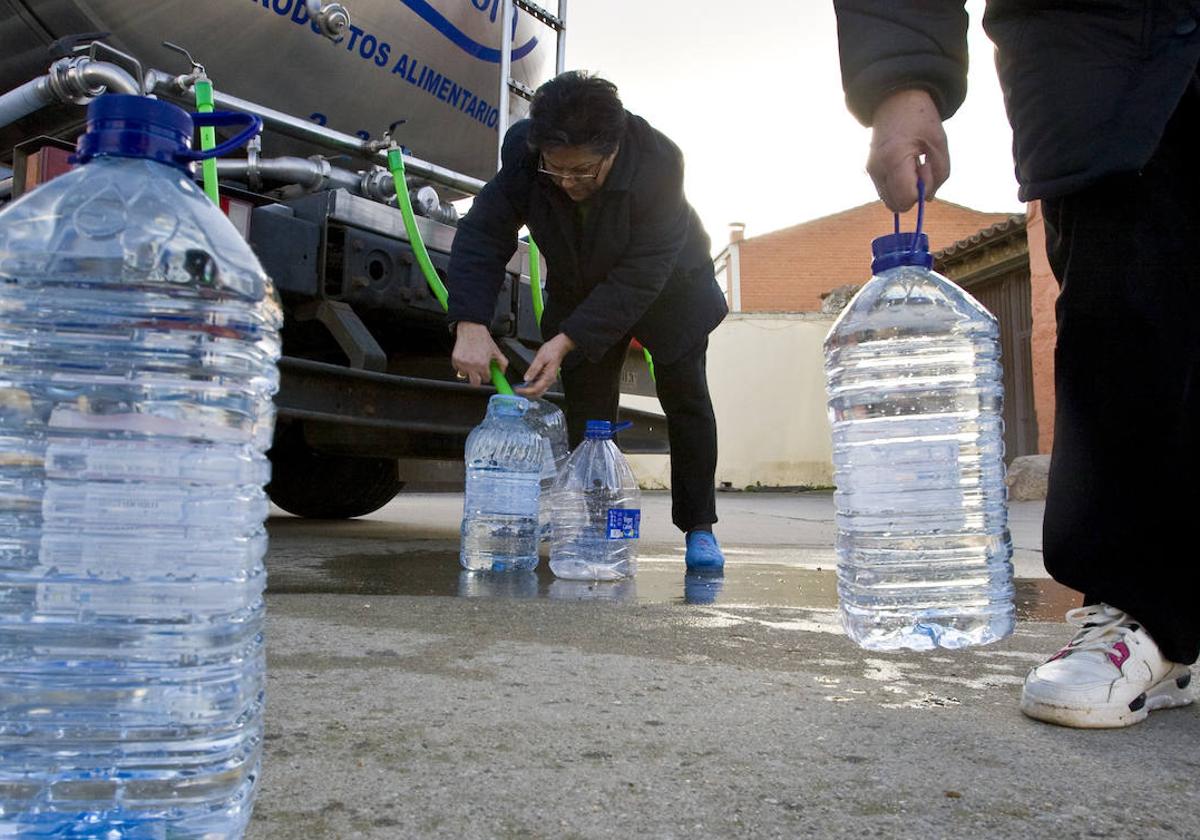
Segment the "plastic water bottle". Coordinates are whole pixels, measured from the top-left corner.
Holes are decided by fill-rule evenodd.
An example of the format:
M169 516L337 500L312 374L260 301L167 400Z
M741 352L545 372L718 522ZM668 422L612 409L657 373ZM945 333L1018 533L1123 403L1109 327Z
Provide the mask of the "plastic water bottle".
M838 584L842 618L847 634L863 647L876 650L954 648L997 641L1011 634L1014 626L1013 587L1003 462L1001 368L997 320L965 291L932 270L932 257L918 220L918 232L885 236L873 241L873 276L842 312L825 339L826 368L836 484Z
M543 457L539 510L539 537L542 542L550 539L552 501L555 483L569 456L568 436L565 416L559 408L549 401L539 399L531 401L525 416L526 423L537 432L542 439Z
M522 397L498 394L490 398L485 420L469 434L465 447L466 479L461 536L460 561L465 569L498 571L529 570L538 565L538 514L541 476L544 462L541 438L523 419L530 403Z
M264 684L263 630L268 463L282 316L274 290L245 241L188 175L193 122L183 110L148 98L107 95L91 104L76 168L4 207L0 220L0 837L236 838L247 825L260 770Z
M629 464L613 440L615 429L610 421L588 420L585 439L570 456L555 488L552 519L553 525L549 566L559 578L585 580L615 580L635 575L640 522L640 492Z

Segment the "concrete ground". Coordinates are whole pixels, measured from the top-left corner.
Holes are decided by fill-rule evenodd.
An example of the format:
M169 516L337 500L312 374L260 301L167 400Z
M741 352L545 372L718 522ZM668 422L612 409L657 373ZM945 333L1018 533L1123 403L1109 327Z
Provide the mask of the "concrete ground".
M461 495L402 495L375 516L344 522L305 521L280 514L270 519L267 756L249 839L348 838L1021 837L1200 837L1193 812L1200 797L1200 711L1195 707L1156 713L1127 731L1075 731L1035 723L1016 710L1024 672L1070 638L1061 616L1078 598L1043 575L1040 559L1040 503L1015 503L1011 510L1021 623L1012 639L962 652L879 654L861 650L841 634L835 610L832 502L829 493L730 493L718 498L728 566L722 582L687 578L666 494L646 494L639 575L627 584L591 585L554 580L545 567L524 576L467 575L456 564Z

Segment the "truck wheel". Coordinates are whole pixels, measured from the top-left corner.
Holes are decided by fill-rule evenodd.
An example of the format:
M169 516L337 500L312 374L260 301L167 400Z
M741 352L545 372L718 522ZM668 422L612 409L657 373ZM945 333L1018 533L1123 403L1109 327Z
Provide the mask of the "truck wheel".
M368 514L386 505L405 485L398 475L397 463L394 459L333 455L315 451L301 444L272 448L269 453L272 464L272 478L266 489L272 502L292 514L308 518L343 519Z

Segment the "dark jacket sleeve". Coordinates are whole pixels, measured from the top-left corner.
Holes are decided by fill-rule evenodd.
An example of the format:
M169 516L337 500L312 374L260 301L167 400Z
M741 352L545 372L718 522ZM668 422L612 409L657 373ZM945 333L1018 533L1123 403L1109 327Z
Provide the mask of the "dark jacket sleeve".
M505 279L505 267L517 249L517 234L524 221L533 173L526 141L528 125L525 120L513 125L506 135L501 154L502 168L486 185L474 201L470 210L458 225L452 245L447 281L449 296L447 320L451 323L462 321L490 324L495 310L497 297Z
M629 219L630 239L624 254L559 327L571 338L589 361L596 362L640 320L662 291L688 238L691 211L684 194L682 153L665 138L658 137L664 155L657 155L637 172Z
M944 121L955 113L965 98L968 60L966 35L968 20L963 0L834 0L837 21L842 81L849 110L864 126L869 126L876 107L893 92L907 88L924 88L931 94Z

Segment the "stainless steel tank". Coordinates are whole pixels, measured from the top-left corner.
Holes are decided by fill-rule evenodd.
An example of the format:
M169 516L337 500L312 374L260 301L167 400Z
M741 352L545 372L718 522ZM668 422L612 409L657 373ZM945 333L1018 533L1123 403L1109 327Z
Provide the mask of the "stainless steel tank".
M190 70L181 55L162 46L164 40L184 46L206 69L216 89L351 134L377 138L395 121L406 120L395 135L415 156L484 180L492 175L497 161L501 0L343 0L353 23L340 43L331 42L313 29L304 0L0 0L0 91L8 90L44 72L51 60L47 48L54 40L80 32L110 32L107 42L139 59L144 66L180 73ZM554 72L556 34L518 9L513 44L512 78L534 88ZM264 153L282 153L295 144L266 137ZM512 120L524 115L528 103L512 96ZM35 133L39 126L26 119L20 130Z

